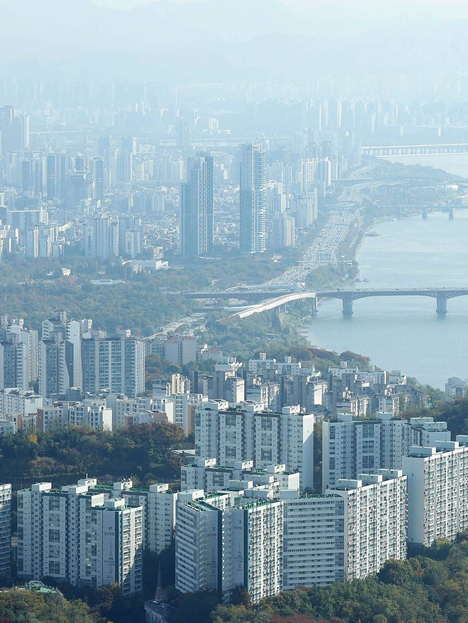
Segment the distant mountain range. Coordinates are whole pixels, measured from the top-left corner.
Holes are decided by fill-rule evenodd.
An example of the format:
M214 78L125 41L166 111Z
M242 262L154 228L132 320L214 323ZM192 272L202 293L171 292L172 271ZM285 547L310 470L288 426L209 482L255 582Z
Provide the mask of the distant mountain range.
M132 77L136 79L165 80L216 81L227 78L240 80L292 76L308 79L315 76L402 73L409 74L422 71L445 71L466 74L468 53L467 22L417 18L382 22L343 18L319 18L290 8L276 0L213 0L209 2L176 3L164 0L127 11L100 8L88 0L2 0L0 4L0 77L47 76L55 75Z

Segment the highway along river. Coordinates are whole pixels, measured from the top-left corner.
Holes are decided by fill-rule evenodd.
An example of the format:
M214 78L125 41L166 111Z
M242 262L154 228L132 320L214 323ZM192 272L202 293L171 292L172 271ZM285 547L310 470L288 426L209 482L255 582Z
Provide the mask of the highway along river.
M378 297L354 301L354 313L351 317L342 316L342 300L326 300L320 304L318 314L307 321L302 332L312 345L339 352L349 350L370 357L373 364L389 370L398 369L420 381L442 389L450 376L468 377L468 296L447 300L447 316L436 315L436 300L428 297ZM457 209L453 220L449 220L448 213L429 213L427 220L422 220L421 215L378 224L372 231L381 235L366 238L357 256L363 281L352 286L359 289L384 288L411 288L468 287L468 210Z

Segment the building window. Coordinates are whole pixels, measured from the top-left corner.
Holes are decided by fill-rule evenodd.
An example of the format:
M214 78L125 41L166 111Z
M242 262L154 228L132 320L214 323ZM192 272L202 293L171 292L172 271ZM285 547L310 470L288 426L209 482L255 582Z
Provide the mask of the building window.
M60 575L60 562L58 561L49 561L49 574L54 575Z
M60 542L60 530L50 529L49 530L49 542L53 543L57 543Z
M49 510L52 511L60 510L60 499L55 497L50 497L49 500Z
M262 418L261 423L261 430L264 431L271 431L272 429L272 419L270 418Z
M226 458L234 458L234 460L237 456L236 447L226 446Z
M226 425L226 427L235 427L237 423L237 418L235 414L234 415L230 414L231 415L226 415L225 421Z
M373 438L374 436L374 426L370 424L364 424L362 427L362 434L363 438Z
M261 449L261 460L264 461L271 461L272 459L272 450Z
M60 558L60 546L58 545L49 545L49 558L55 559Z

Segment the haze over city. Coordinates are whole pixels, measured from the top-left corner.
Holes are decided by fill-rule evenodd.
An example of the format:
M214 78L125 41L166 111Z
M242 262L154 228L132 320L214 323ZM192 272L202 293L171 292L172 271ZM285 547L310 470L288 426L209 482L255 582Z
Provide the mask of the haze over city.
M468 5L463 1L233 0L0 0L0 495L0 623L468 623L468 350L466 342L468 315Z

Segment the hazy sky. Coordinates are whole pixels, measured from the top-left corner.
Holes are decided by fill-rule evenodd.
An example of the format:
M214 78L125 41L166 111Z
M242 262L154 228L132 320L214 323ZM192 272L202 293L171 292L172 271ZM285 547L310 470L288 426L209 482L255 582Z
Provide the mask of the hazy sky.
M286 4L315 12L323 13L325 7L334 11L334 7L341 7L345 13L349 13L371 18L402 15L412 15L419 14L451 19L458 18L468 18L468 3L464 0L355 0L329 0L325 3L321 0L279 0ZM140 5L146 4L155 0L93 0L97 5L125 9ZM178 2L198 2L202 0L172 0Z

